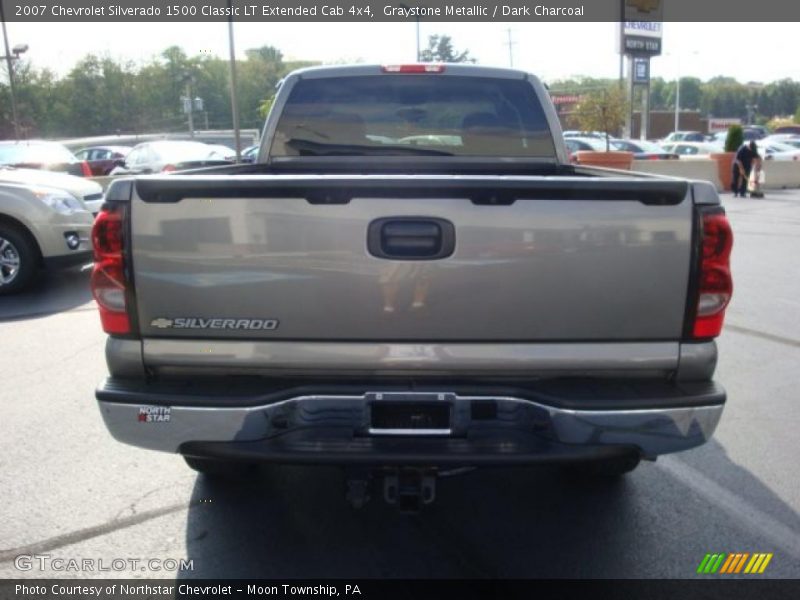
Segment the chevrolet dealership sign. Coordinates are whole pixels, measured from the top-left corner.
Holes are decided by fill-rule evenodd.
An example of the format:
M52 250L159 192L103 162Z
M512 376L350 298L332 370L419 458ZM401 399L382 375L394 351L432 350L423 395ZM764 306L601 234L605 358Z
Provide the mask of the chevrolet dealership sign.
M661 55L662 49L662 17L663 13L662 0L625 0L622 6L622 10L620 26L620 51L625 55L645 57Z

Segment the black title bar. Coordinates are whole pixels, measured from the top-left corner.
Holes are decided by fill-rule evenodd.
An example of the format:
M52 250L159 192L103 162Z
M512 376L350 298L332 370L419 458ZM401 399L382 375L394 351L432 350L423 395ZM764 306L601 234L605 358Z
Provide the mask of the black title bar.
M800 21L800 2L783 0L758 0L757 4L749 0L546 0L539 4L534 1L438 0L184 0L2 0L6 21L47 22L217 22L232 19L237 22L380 22L421 20L435 22L590 22L632 20L709 22L709 35L717 35L722 43L727 39L721 22L739 22Z
M739 579L709 577L695 580L382 580L356 579L312 580L256 580L84 579L58 579L0 580L0 600L201 600L212 599L239 600L293 600L335 598L339 600L379 600L440 598L477 599L557 598L561 600L600 598L607 600L645 599L650 600L756 600L798 598L798 580Z

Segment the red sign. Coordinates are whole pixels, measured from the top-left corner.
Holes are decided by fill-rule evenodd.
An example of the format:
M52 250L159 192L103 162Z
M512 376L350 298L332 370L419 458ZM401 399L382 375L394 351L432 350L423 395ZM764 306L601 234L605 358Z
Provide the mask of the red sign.
M578 95L554 95L550 97L555 105L566 104L575 104L581 101L582 97Z
M713 119L709 119L708 124L708 133L714 133L723 131L727 131L728 128L733 125L741 125L741 119L735 118L715 118Z

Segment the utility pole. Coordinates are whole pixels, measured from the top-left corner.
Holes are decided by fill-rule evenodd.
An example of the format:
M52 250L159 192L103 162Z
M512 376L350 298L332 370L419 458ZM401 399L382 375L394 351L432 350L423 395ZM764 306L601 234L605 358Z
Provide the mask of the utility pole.
M620 44L619 51L619 85L620 89L624 89L624 64L625 56L623 46L623 35L624 25L625 5L624 0L620 0L620 15L619 28L620 26L618 43Z
M626 94L628 107L625 128L626 135L631 138L633 138L634 125L634 72L634 56L627 56L627 63L628 77Z
M421 60L420 34L420 18L417 13L416 20L416 61L418 64Z
M416 42L416 61L417 63L421 62L420 31L420 17L417 11L415 13ZM397 6L411 12L411 7L408 5L400 2Z
M235 141L236 159L237 164L241 162L241 140L238 106L236 65L234 39L233 16L233 0L228 0L229 13L230 15L228 24L229 44L230 66L230 74L231 86L230 90L231 100L232 117Z
M6 61L8 73L10 92L12 113L12 117L15 134L15 139L21 139L18 119L17 115L16 98L11 52L9 46L6 24L2 0L0 0L0 21L2 25L5 53L4 57Z
M192 88L193 76L189 71L185 71L182 76L182 79L185 85L185 95L182 99L183 103L183 109L188 118L188 125L190 138L194 139L194 122L193 118L194 106L194 101L192 93L193 92Z
M188 123L190 138L194 139L194 131L193 112L194 105L192 92L191 79L190 75L186 80L186 97L189 99L188 104Z
M511 27L507 29L508 40L507 44L509 49L509 63L512 68L514 64L513 59L513 46L516 42L512 42L512 32Z

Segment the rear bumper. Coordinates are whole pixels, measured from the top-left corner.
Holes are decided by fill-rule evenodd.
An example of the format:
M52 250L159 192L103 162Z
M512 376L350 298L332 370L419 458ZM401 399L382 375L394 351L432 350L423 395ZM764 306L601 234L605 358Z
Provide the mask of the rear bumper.
M119 441L143 448L198 456L312 464L516 464L581 460L632 452L648 457L685 450L705 443L714 432L725 403L725 391L713 382L667 385L662 382L606 382L594 380L557 387L558 397L544 385L521 388L452 387L417 391L341 391L330 385L327 392L308 388L289 388L278 393L258 394L236 388L205 385L193 395L184 387L130 383L109 379L96 391L101 413L111 434ZM445 403L451 408L448 429L388 431L375 429L371 406L387 401L395 403L412 402Z

